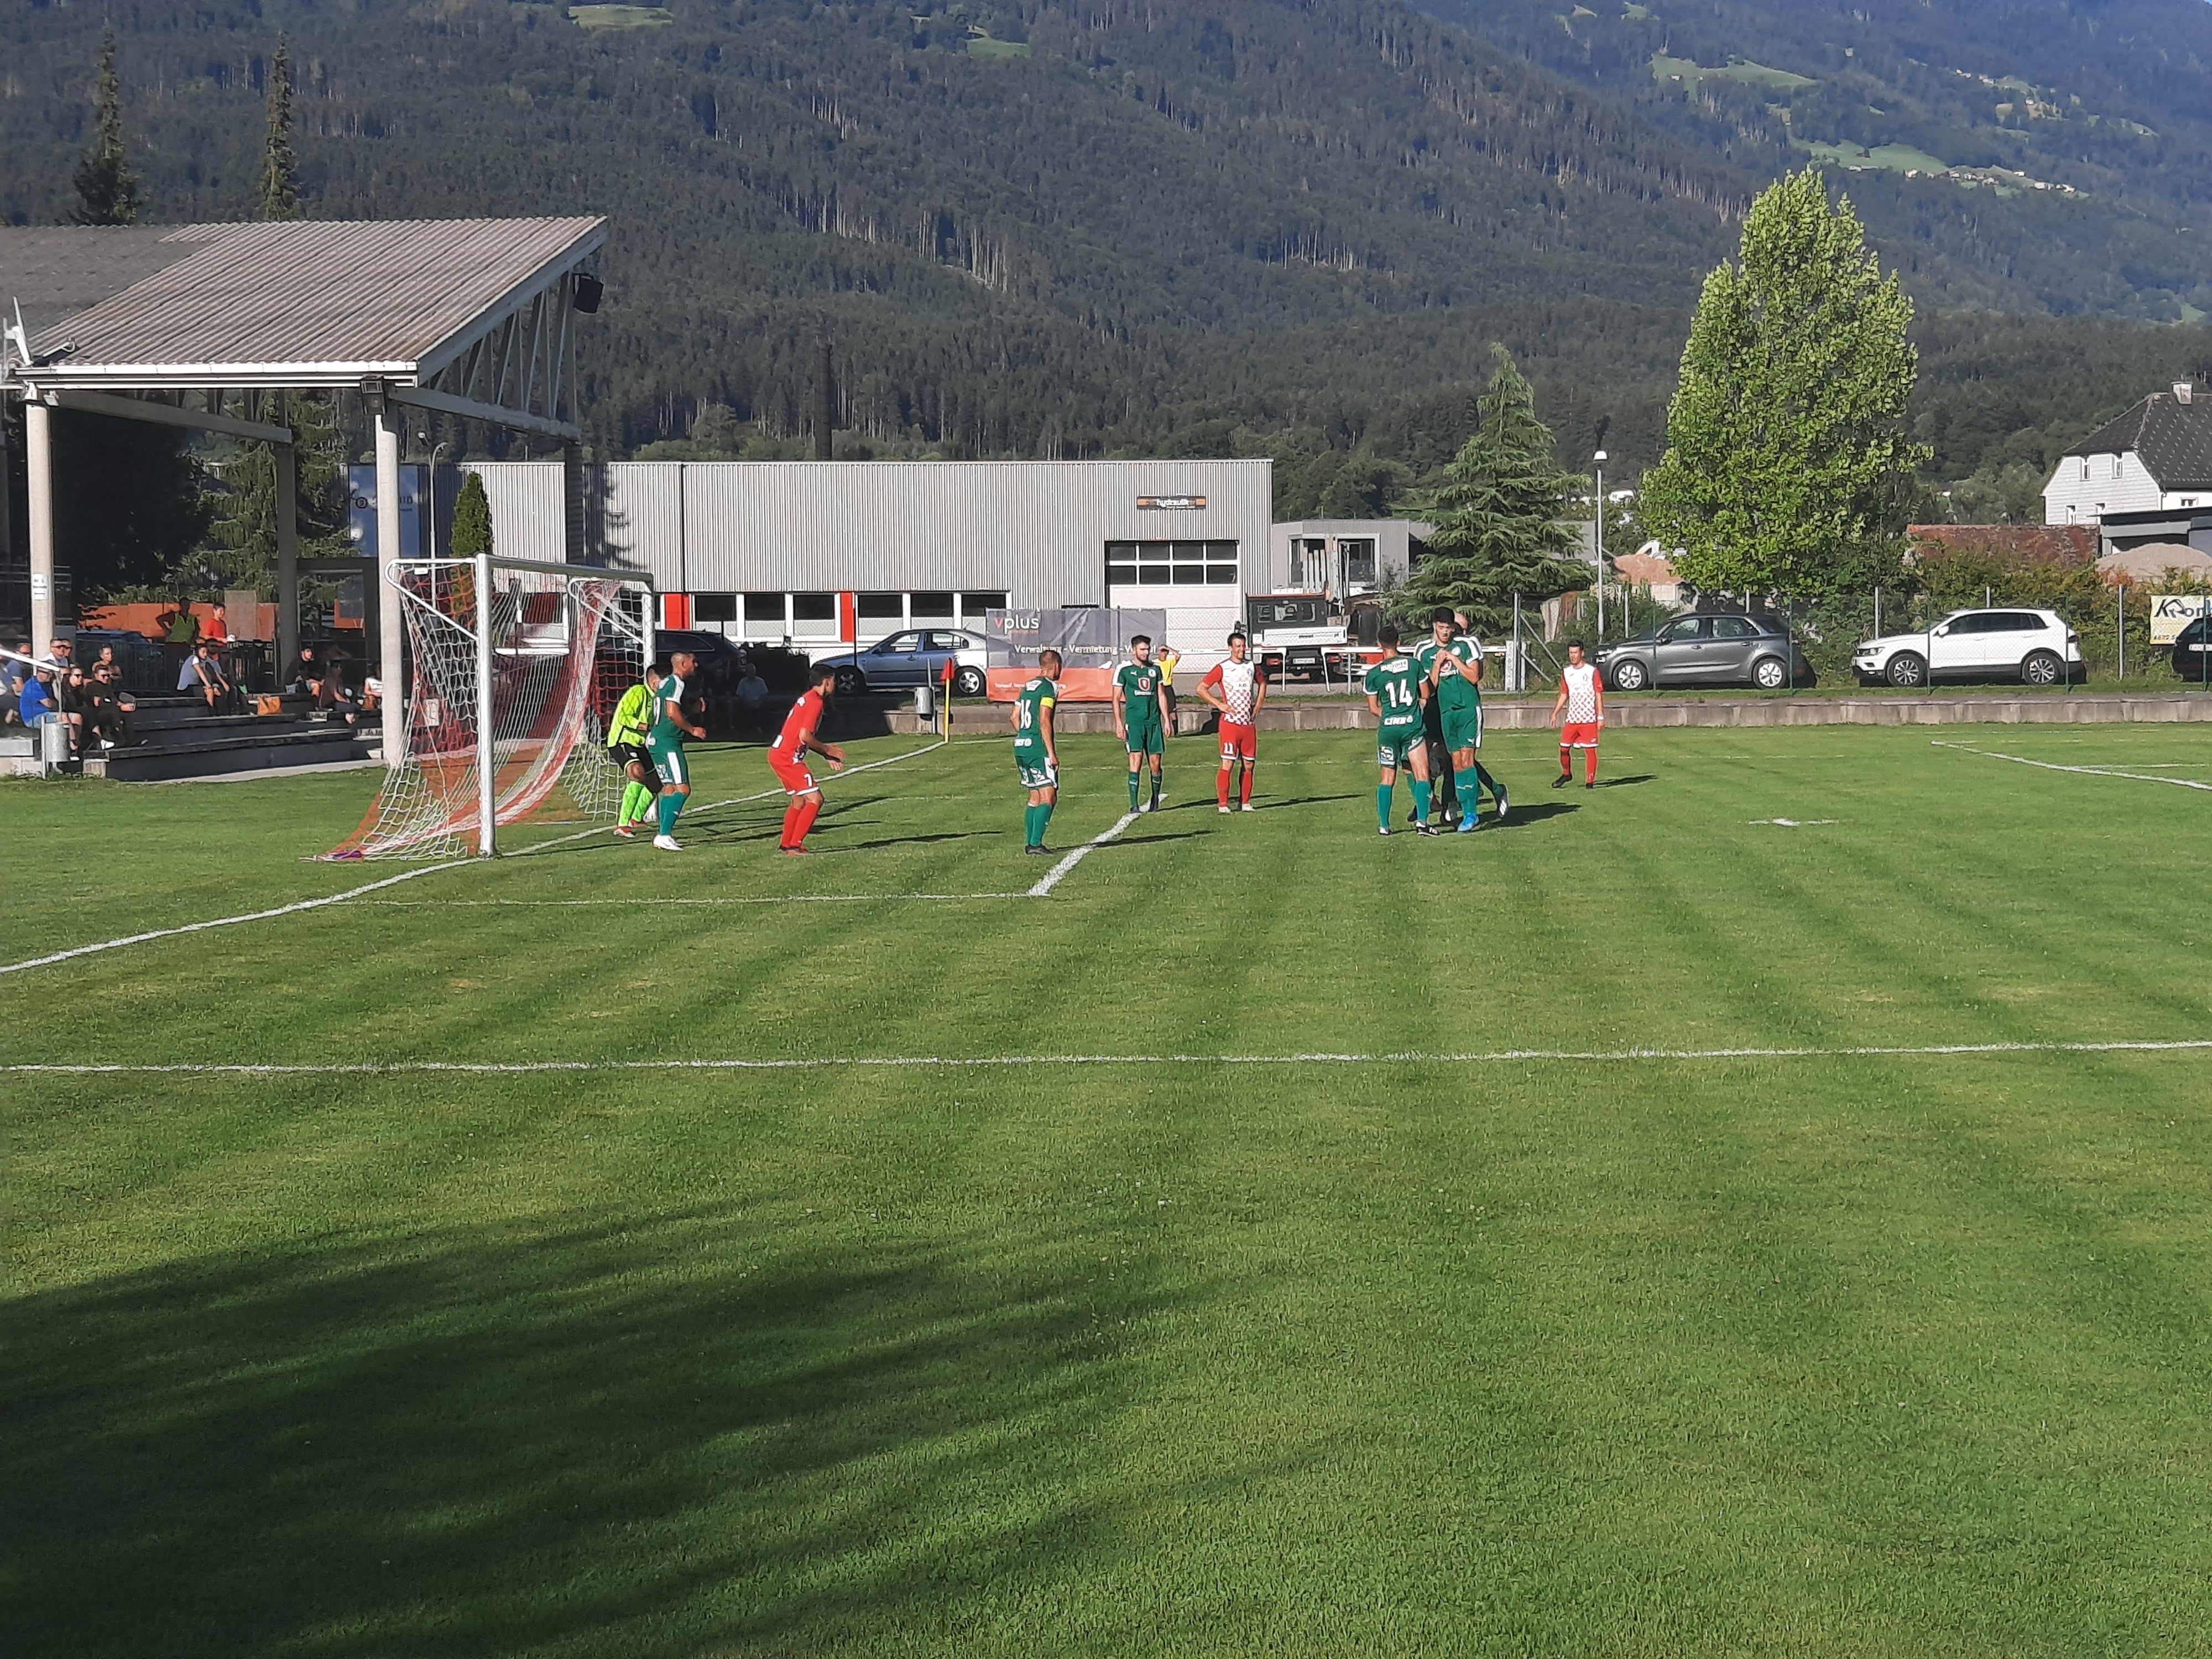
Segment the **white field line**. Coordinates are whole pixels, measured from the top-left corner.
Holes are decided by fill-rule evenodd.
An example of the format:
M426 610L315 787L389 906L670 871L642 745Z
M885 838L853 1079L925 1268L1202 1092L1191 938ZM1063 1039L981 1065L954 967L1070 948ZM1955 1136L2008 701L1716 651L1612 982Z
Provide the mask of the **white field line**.
M581 908L643 906L704 907L819 902L832 903L889 903L915 902L957 902L1025 899L1032 896L1025 890L956 894L887 891L870 894L800 894L739 896L634 896L586 899L458 899L437 901L362 900L363 908Z
M1932 745L2058 772L2114 777L2156 782L2203 791L2212 791L2212 784L2189 779L2160 777L2152 773L2095 766L2066 765L1979 749L1964 744L1931 739Z
M78 946L14 963L0 964L0 975L60 963L77 957L206 930L278 918L342 902L410 880L477 863L473 857L424 866L337 893L235 915L206 920ZM929 753L945 745L942 739L923 748L847 769L833 776L849 776ZM518 856L611 830L611 825L600 825L520 850ZM710 804L698 811L763 799L785 793L781 789Z
M463 859L416 868L335 894L295 902L250 913L198 921L67 949L34 958L0 966L0 975L50 965L82 957L167 938L221 927L282 917L355 899L361 896L425 876L455 868L474 860Z
M310 1064L191 1063L143 1064L54 1063L0 1066L0 1074L71 1075L284 1076L453 1074L473 1075L705 1072L785 1072L857 1068L1010 1068L1077 1066L1358 1066L1499 1063L1625 1063L1855 1058L1923 1058L2041 1054L2156 1053L2212 1050L2212 1039L2084 1042L2004 1042L1967 1044L1817 1047L1747 1047L1702 1049L1631 1048L1585 1051L1519 1049L1474 1053L1389 1053L1042 1054L981 1056L916 1055L739 1059L595 1060L524 1061L401 1061Z
M1027 890L1027 896L1039 898L1048 896L1060 881L1074 869L1088 854L1118 836L1137 820L1137 813L1126 813L1109 828L1065 855L1037 882Z

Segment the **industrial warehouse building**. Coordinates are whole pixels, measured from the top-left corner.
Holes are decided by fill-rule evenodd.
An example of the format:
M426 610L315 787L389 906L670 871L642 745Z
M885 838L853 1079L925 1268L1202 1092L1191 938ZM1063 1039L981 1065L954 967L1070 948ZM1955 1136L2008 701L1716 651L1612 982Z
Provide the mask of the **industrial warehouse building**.
M634 462L586 465L582 472L586 556L649 574L663 598L663 627L709 629L738 638L826 650L936 621L980 629L988 610L1099 606L1165 611L1169 640L1200 665L1216 657L1248 594L1271 587L1272 462L1264 459L1038 462ZM467 463L484 480L501 554L559 561L568 543L560 464Z

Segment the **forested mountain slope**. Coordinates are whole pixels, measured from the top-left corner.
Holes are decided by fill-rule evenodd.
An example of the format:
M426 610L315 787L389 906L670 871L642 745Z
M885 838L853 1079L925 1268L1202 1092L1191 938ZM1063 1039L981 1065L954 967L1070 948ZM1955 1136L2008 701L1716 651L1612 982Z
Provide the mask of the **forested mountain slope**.
M862 438L981 453L1094 453L1099 446L1248 442L1237 433L1291 432L1308 448L1397 453L1413 471L1464 426L1465 391L1503 338L1535 377L1568 453L1607 429L1624 459L1650 459L1690 305L1758 186L1804 154L1729 101L1741 81L1701 77L1693 98L1607 70L1577 44L1604 38L1583 8L1548 23L1575 51L1538 52L1534 8L1483 0L1495 42L1389 0L935 0L820 5L804 0L672 0L667 8L563 9L502 0L140 0L115 12L129 141L155 220L243 217L256 198L265 70L281 31L290 38L304 206L315 216L605 212L610 296L585 356L593 441L611 453L685 431L707 401L786 433L803 425L818 335L837 342L842 422ZM2171 314L2209 268L2208 215L2189 240L2145 207L2119 233L2107 185L2063 196L1849 174L1924 306ZM88 131L99 9L41 3L0 10L0 215L20 222L61 219ZM1657 45L1708 56L1719 48L1686 32Z
M2212 5L2197 0L1607 0L1596 8L1549 0L1419 0L1426 10L1478 30L1487 40L1598 90L1623 111L1694 146L1771 173L1815 157L1839 169L1877 240L1906 265L1923 299L2068 313L2091 309L2172 319L2212 309ZM1923 246L1954 249L1944 269L1916 270Z

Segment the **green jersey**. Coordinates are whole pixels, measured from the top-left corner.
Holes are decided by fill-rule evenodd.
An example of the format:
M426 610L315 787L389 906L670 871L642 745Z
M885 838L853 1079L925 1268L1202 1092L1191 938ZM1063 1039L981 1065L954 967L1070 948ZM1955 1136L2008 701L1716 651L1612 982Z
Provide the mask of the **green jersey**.
M1132 661L1123 664L1115 673L1114 683L1122 694L1125 723L1132 727L1159 724L1158 693L1163 682L1161 667L1156 661L1141 664Z
M680 747L686 734L685 730L671 718L670 704L680 707L687 691L686 683L672 673L663 679L654 696L652 722L647 740L651 745Z
M1048 754L1043 732L1048 713L1057 704L1058 687L1054 680L1041 674L1026 684L1016 699L1016 725L1014 744L1017 757L1042 758Z
M1431 686L1432 696L1444 713L1458 713L1480 706L1481 695L1474 681L1465 674L1448 672L1436 677ZM1479 665L1481 655L1480 644L1470 637L1462 636L1440 647L1432 640L1423 645L1416 657L1425 678L1432 673L1439 655L1448 654L1462 665Z
M607 735L607 745L611 748L628 744L644 743L652 716L652 691L644 683L639 683L628 689L620 699L611 718Z
M1423 677L1419 667L1413 659L1401 652L1370 667L1364 678L1364 690L1379 702L1381 728L1388 732L1419 728L1422 719L1422 702L1419 688Z

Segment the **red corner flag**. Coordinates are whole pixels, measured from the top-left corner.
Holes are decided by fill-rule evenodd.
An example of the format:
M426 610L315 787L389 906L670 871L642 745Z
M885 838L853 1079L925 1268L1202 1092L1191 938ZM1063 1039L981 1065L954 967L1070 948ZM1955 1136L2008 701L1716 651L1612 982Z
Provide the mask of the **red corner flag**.
M941 676L942 682L949 685L955 681L957 675L956 660L949 655L945 661Z

